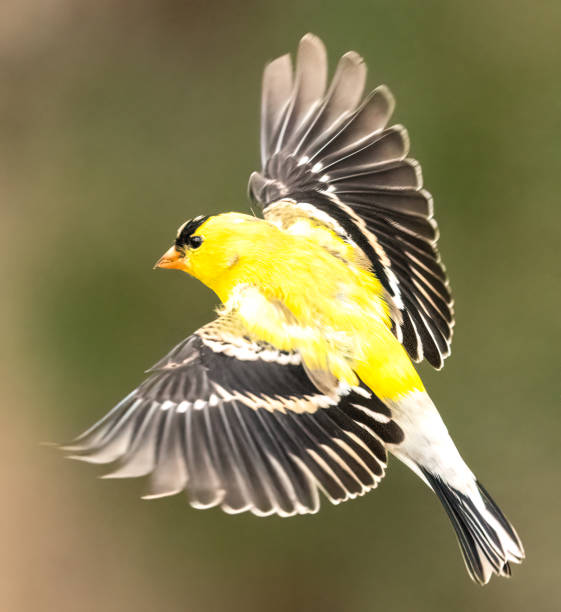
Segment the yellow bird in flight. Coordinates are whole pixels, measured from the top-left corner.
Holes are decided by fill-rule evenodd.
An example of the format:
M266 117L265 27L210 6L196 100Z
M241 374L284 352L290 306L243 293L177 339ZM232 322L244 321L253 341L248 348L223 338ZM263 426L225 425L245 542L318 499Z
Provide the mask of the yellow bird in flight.
M387 126L394 107L393 97L383 85L362 99L367 69L360 55L350 51L343 56L328 87L326 50L318 38L309 34L300 41L295 69L288 54L267 65L263 79L261 125L262 170L251 175L248 192L263 210L264 220L236 212L198 217L181 225L174 243L155 266L183 270L212 289L222 302L216 319L191 335L148 371L150 376L101 420L67 447L75 458L94 463L117 463L108 478L150 476L150 498L175 494L186 489L195 508L221 507L225 512L288 516L318 512L320 491L335 504L375 489L385 473L388 450L407 465L438 495L455 528L470 577L484 585L493 574L510 575L509 562L520 563L525 553L514 529L462 459L414 367L423 358L438 369L449 354L454 320L449 284L436 247L438 233L430 194L423 189L419 163L408 157L409 138L402 125Z

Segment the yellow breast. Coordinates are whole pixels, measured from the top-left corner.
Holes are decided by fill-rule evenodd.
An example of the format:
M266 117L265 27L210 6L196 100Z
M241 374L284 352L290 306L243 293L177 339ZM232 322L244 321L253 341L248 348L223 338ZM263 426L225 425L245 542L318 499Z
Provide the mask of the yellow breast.
M301 218L296 225L283 229L265 221L239 215L230 215L222 233L213 233L214 251L208 261L199 263L196 275L215 291L224 305L224 311L236 312L242 320L249 335L254 339L268 342L282 350L299 350L309 371L326 371L352 385L358 384L357 374L379 397L391 399L423 386L405 351L391 331L392 323L381 283L364 264L364 258L359 250L342 240L333 231ZM201 233L209 235L214 226L204 225ZM218 260L223 264L219 271L212 267Z

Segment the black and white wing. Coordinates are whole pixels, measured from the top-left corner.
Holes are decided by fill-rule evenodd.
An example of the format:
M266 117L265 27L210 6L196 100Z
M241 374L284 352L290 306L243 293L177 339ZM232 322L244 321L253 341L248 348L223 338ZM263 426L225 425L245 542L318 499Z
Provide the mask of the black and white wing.
M220 505L225 511L233 513L248 510L258 515L278 514L282 516L316 512L319 507L318 489L335 503L360 495L375 487L384 475L387 458L385 444L401 442L403 432L392 420L390 410L363 387L352 388L336 383L329 394L318 390L308 377L297 352L282 352L267 344L257 344L222 329L219 319L183 341L149 371L149 377L100 421L65 448L75 458L94 463L117 463L106 477L117 478L150 475L149 498L170 495L187 489L192 506L203 508Z
M394 108L393 96L385 86L378 87L361 102L366 76L366 67L361 57L353 52L346 53L340 60L331 84L327 88L327 62L325 49L318 37L308 34L300 42L294 75L289 55L281 56L266 67L263 80L261 138L262 171L251 175L249 186L250 196L262 206L265 218L285 224L291 209L330 227L345 240L362 249L393 304L393 331L415 362L424 358L438 369L449 354L454 322L453 305L448 280L437 250L438 229L433 217L432 197L423 187L421 170L417 161L407 157L409 146L407 131L400 125L386 127Z

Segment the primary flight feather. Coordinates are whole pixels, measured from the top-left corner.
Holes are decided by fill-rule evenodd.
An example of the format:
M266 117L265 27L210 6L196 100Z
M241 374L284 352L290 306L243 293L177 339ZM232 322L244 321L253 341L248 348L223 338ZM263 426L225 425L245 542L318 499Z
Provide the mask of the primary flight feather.
M492 574L510 575L509 562L519 563L525 555L516 532L461 458L411 361L426 360L438 369L449 354L454 320L449 284L436 247L437 228L432 216L432 197L423 188L419 163L407 157L409 142L406 130L398 125L387 127L395 103L388 89L380 86L362 100L367 67L354 51L343 56L328 87L325 46L310 33L300 41L295 71L288 55L268 64L263 79L261 130L262 170L251 175L248 192L263 210L264 220L236 212L195 218L180 227L175 241L156 266L184 270L214 290L222 304L217 318L178 345L149 371L149 377L100 421L67 447L75 458L94 463L117 463L108 478L150 475L149 498L170 495L186 489L193 507L221 506L225 511L287 516L318 511L320 490L334 504L358 496L377 486L385 473L388 450L410 467L440 498L455 528L468 571L475 582L486 583Z

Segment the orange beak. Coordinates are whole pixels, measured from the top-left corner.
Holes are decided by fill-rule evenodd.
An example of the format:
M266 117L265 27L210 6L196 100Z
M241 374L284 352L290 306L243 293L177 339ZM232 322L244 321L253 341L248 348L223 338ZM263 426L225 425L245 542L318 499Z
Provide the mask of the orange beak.
M177 250L175 246L172 246L155 264L154 268L177 269L183 269L184 266L183 261L184 255Z

